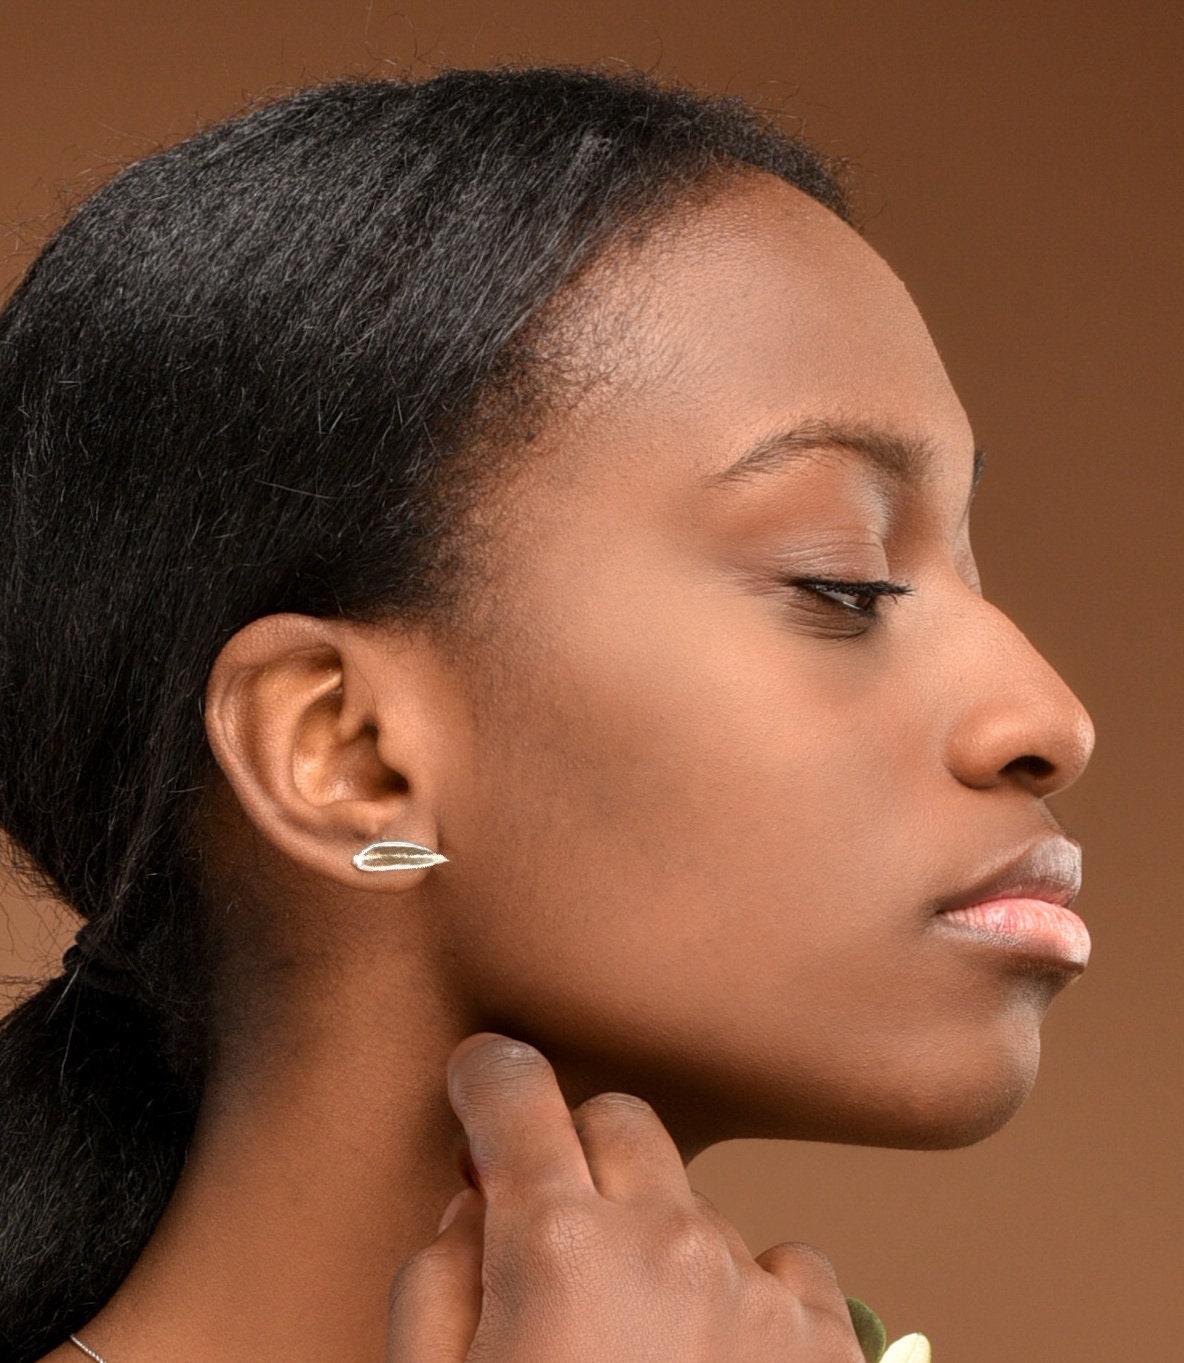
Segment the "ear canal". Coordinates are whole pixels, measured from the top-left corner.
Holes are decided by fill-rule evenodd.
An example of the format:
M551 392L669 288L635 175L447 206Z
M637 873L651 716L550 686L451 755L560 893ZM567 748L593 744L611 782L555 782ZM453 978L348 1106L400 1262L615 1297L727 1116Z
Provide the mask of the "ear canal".
M379 841L369 845L353 856L352 863L358 870L370 872L425 868L448 862L448 858L434 850L412 842L400 841Z

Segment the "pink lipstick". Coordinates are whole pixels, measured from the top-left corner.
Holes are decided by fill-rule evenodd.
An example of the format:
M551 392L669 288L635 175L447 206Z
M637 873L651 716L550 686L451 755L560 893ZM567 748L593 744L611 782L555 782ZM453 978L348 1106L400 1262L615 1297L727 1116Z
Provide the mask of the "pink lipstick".
M1029 958L1080 973L1087 966L1092 945L1084 921L1068 907L1079 891L1081 875L1080 851L1076 844L1062 837L1043 841L1000 868L980 878L967 892L940 905L937 917L953 931Z
M978 936L1004 947L1012 946L1035 958L1084 970L1088 962L1091 948L1090 936L1082 919L1067 907L1044 899L1026 898L999 898L941 913L942 919L959 930Z

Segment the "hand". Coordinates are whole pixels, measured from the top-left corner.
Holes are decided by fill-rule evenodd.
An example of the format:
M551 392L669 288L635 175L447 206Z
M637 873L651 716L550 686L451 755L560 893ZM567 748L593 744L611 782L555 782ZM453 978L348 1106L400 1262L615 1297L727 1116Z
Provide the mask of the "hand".
M467 1190L449 1208L450 1221L432 1244L404 1264L392 1287L388 1363L775 1363L864 1363L845 1300L828 1260L807 1244L781 1244L753 1259L736 1230L704 1199L692 1192L675 1145L650 1106L620 1093L599 1095L569 1113L550 1066L534 1048L490 1033L463 1041L451 1058L448 1077L450 1100L467 1133L478 1190Z

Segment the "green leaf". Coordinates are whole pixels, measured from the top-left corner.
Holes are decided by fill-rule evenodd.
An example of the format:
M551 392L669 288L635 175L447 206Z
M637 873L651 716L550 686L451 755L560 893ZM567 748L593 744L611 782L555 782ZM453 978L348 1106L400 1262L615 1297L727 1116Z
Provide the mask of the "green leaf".
M886 1330L876 1313L864 1302L856 1298L848 1296L846 1300L854 1331L864 1356L866 1363L879 1363L887 1344Z

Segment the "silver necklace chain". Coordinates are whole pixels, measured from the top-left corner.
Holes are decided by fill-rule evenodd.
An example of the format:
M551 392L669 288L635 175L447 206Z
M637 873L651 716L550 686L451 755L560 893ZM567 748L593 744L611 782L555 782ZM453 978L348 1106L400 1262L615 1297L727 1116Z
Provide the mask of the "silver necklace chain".
M106 1363L102 1356L85 1344L76 1335L71 1334L68 1340L97 1363Z

